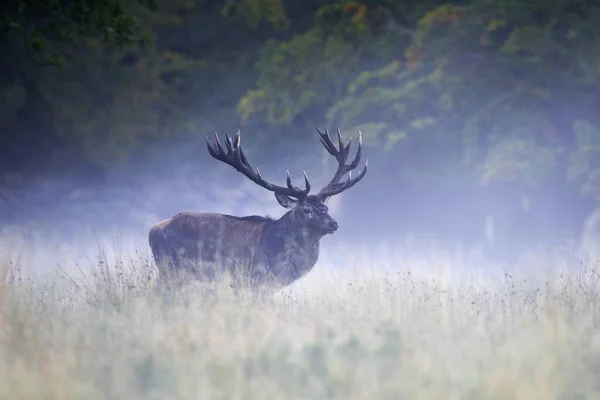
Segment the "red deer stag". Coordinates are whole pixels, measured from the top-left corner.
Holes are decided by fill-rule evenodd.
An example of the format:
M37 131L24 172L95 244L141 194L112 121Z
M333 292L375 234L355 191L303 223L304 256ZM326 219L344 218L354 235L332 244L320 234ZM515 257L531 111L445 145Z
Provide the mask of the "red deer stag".
M328 208L325 204L327 198L339 194L359 182L367 173L368 159L362 170L353 179L351 171L359 165L362 147L362 137L360 133L356 157L350 164L346 164L352 141L352 137L345 145L338 128L339 149L333 144L326 129L324 133L317 129L324 147L338 162L339 166L331 181L315 195L308 195L311 187L308 177L304 171L305 190L292 185L289 170L287 174L287 187L278 186L263 180L258 168L253 170L242 149L239 129L234 139L226 135L226 153L216 133L214 146L207 140L207 148L212 157L231 166L261 187L273 192L280 205L291 210L278 219L259 216L249 216L241 217L223 214L183 212L154 225L149 231L149 243L159 270L159 280L164 282L172 272L189 274L198 279L212 281L224 272L230 272L234 278L241 272L247 283L254 288L272 285L276 288L281 288L301 278L311 270L318 260L320 239L327 234L333 234L338 228L338 224L328 213ZM347 172L349 179L340 182Z

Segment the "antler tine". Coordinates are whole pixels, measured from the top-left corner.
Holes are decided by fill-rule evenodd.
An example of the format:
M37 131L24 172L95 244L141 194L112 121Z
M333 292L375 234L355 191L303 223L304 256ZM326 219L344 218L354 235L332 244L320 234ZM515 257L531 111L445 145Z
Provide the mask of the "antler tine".
M217 133L215 131L215 145L213 146L210 142L208 138L207 136L206 138L206 143L208 150L212 157L219 159L223 152Z
M303 170L303 175L305 183L305 186L307 193L310 191L311 187L310 182L307 175L305 170Z
M329 197L340 193L352 187L358 183L366 174L368 167L368 159L367 159L363 168L355 178L352 178L352 173L350 170L348 173L348 179L344 182L332 184L328 187L326 193L322 195L323 189L317 196L323 197Z
M360 131L359 130L358 135L359 135L357 152L355 157L353 161L349 164L348 169L353 170L357 167L361 157L362 153L362 132ZM350 138L350 140L348 144L348 153L349 151L352 138Z
M293 185L291 181L291 177L288 169L287 171L287 177L286 181L287 185L290 190L305 192L306 192L307 195L311 188L311 186L309 180L305 171L303 169L303 173L305 182L305 189L303 190Z
M324 134L317 128L320 135L321 141L328 152L335 157L338 162L338 168L332 179L317 195L322 198L326 198L333 195L338 194L354 185L363 178L367 170L367 164L365 164L365 168L361 170L357 177L352 180L351 171L355 169L359 164L362 153L362 132L359 130L358 146L356 155L354 159L350 164L345 164L349 155L352 142L352 136L345 145L342 139L340 129L337 129L338 141L338 149L332 142L326 129ZM348 181L340 183L341 178L347 173L349 173Z
M347 143L344 145L341 135L340 129L338 127L337 131L338 135L338 141L340 152L343 156L344 162L345 163L349 154L352 143L352 134L350 137ZM359 130L359 135L361 135L360 131ZM356 167L355 165L354 168Z
M322 132L317 128L318 133L320 134L320 138L321 142L329 153L334 156L335 156L337 152L329 136L327 129L326 128L324 133Z
M241 132L238 128L235 139L234 144L234 148L238 149L239 155L239 161L243 164L247 166L251 171L253 169L252 168L247 159L243 150L241 146Z
M305 186L307 189L307 194L310 191L311 187L310 182L305 170L303 170L303 174L305 182Z
M339 150L344 160L344 164L348 154L347 152L342 139L341 132L339 128L337 128L338 144Z
M233 147L236 148L240 148L241 150L241 134L240 130L238 130L234 138Z
M226 145L228 152L228 154L234 151L234 149L231 137L230 135L226 134Z
M285 195L299 199L305 198L308 194L311 188L308 178L304 171L305 185L305 189L301 189L292 185L290 174L287 171L287 187L277 186L266 181L261 177L259 169L253 169L243 151L241 144L241 133L239 129L233 139L230 135L226 134L225 141L227 152L225 152L219 140L217 132L215 135L215 143L214 145L206 138L207 149L212 157L231 166L255 183L264 188L275 193Z

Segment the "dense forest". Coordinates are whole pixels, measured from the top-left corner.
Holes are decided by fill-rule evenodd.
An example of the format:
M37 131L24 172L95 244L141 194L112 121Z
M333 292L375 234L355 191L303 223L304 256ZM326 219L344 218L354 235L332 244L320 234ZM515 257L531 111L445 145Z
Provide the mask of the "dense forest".
M391 230L419 208L421 228L451 234L472 225L458 209L470 208L479 228L482 216L492 211L512 239L548 235L549 230L579 228L600 197L600 32L597 28L600 4L592 0L515 1L511 0L337 1L295 0L137 0L7 0L1 5L0 40L3 51L0 67L0 221L19 224L57 211L81 220L89 214L102 221L101 210L119 211L121 222L134 217L132 210L167 217L158 197L149 202L155 210L144 209L144 197L157 192L149 189L158 171L173 182L185 176L184 186L202 185L204 162L208 163L203 142L208 134L241 131L251 139L249 153L257 160L282 163L318 148L314 127L342 130L347 135L362 131L372 170L355 197L348 195L343 204L356 212L356 225L372 221ZM381 207L360 208L366 193L374 194ZM180 209L198 204L178 193ZM398 194L384 198L375 195L391 188ZM396 218L376 214L385 206ZM219 178L226 168L216 168L210 179ZM164 149L177 148L176 154Z

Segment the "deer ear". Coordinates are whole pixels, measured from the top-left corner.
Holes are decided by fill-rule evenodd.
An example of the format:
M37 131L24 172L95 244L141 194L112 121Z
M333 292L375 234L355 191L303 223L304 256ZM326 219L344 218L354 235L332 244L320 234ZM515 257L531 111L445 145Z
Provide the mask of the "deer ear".
M286 195L276 194L275 193L275 197L278 202L282 207L287 208L292 208L296 205L298 201Z

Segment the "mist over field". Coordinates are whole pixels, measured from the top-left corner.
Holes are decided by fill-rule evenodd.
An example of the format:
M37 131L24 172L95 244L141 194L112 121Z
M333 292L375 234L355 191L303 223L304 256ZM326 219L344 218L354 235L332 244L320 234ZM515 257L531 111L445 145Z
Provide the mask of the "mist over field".
M600 6L592 0L550 2L285 0L201 1L114 1L10 2L1 7L0 56L0 399L443 399L597 399L600 394L600 136L600 36L597 28ZM328 199L327 206L340 229L321 238L318 262L306 276L273 293L239 287L235 282L187 282L171 288L157 284L158 270L147 239L151 226L184 211L281 217L286 211L269 192L209 155L205 142L240 132L245 155L266 181L285 186L286 170L301 188L305 170L315 194L333 178L338 163L320 144L317 128L353 141L349 159L356 153L359 131L363 139L362 158L353 176L369 161L367 174L358 184Z
M138 164L116 168L101 179L83 177L65 179L61 173L43 174L20 188L18 202L3 216L9 221L2 226L2 240L23 243L41 260L35 266L45 270L56 266L48 263L48 254L59 251L86 258L107 247L117 247L119 252L149 251L147 235L151 226L182 211L224 213L234 215L268 215L277 218L287 211L278 205L272 193L259 187L228 166L211 159L202 140L213 133L199 133L193 145L164 147L161 157L140 160ZM533 212L524 212L521 207L523 199L500 191L487 192L466 185L444 190L434 187L399 186L385 182L393 171L381 161L381 150L365 145L362 159L369 158L369 172L365 180L349 192L330 199L328 204L341 229L324 240L324 258L342 248L369 249L383 246L435 246L450 252L475 253L489 262L509 265L528 253L563 246L567 243L593 249L598 225L594 210L574 201L578 193L535 192L528 197L543 203ZM325 184L335 169L334 161L321 149L315 129L313 135L306 134L312 142L302 154L295 154L293 146L279 146L273 149L273 156L253 157L253 131L242 132L251 160L271 182L283 183L288 169L297 185L305 169L313 186L319 188ZM53 199L68 192L67 201L56 203ZM223 131L220 136L236 133ZM356 132L346 132L353 135L356 142ZM517 233L522 228L527 234Z

